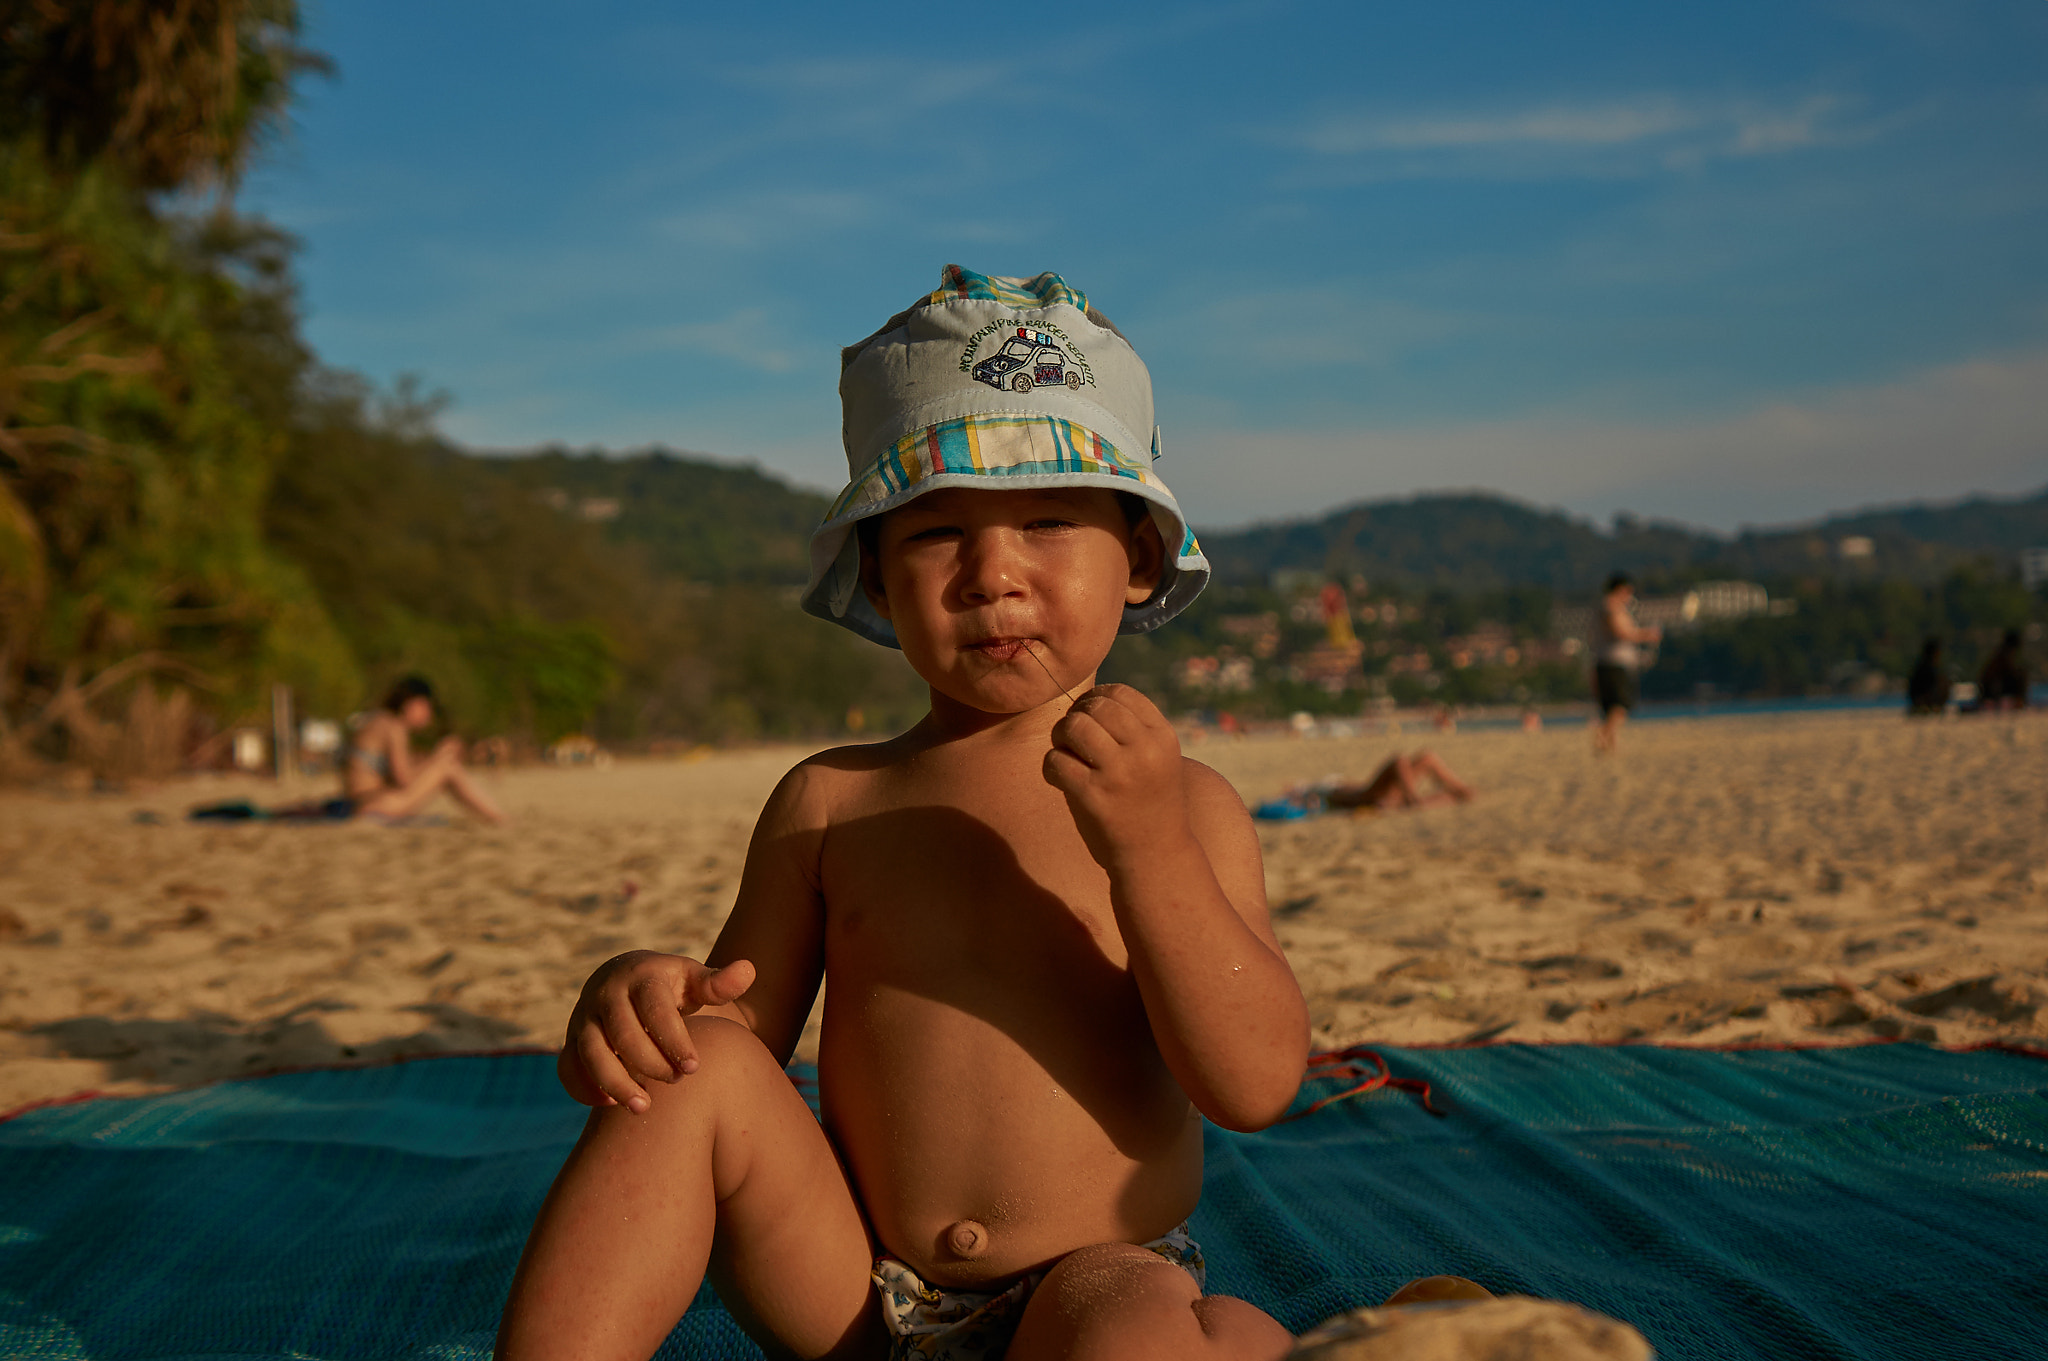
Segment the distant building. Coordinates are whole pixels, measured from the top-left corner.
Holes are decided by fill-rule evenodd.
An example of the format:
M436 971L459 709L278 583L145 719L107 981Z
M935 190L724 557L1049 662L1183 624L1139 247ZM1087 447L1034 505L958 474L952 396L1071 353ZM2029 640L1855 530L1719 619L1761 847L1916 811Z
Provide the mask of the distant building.
M583 520L595 522L605 522L618 518L622 509L620 500L616 498L596 497L589 497L582 500L578 508L578 513Z
M1761 615L1791 614L1793 601L1771 601L1765 588L1756 583L1736 581L1704 582L1680 595L1636 598L1631 611L1639 624L1676 632L1704 623L1728 622ZM1559 638L1590 640L1596 630L1598 606L1572 606L1555 609L1552 614L1552 633Z
M1331 694L1339 694L1363 681L1362 664L1364 645L1354 640L1347 645L1326 642L1295 656L1289 667L1296 679L1318 686Z
M1632 615L1640 626L1656 626L1669 632L1696 621L1698 614L1698 599L1695 593L1689 592L1681 596L1637 597L1632 604Z
M2048 581L2048 546L2023 549L2019 556L2020 567L2023 583L2031 590Z
M1254 656L1261 658L1271 658L1277 651L1280 639L1278 614L1269 611L1257 614L1224 616L1220 621L1222 632L1250 649Z
M1738 619L1767 613L1769 604L1768 592L1757 583L1735 581L1703 582L1688 594L1696 599L1695 617L1702 620L1723 620Z
M1246 693L1254 688L1254 674L1252 658L1226 653L1220 655L1192 656L1184 659L1178 664L1176 680L1180 688L1201 693Z
M1472 633L1446 639L1443 644L1453 669L1463 669L1475 665L1516 665L1521 659L1521 650L1515 646L1515 639L1505 626L1495 623L1481 624Z
M1842 560L1870 559L1875 553L1875 544L1869 536L1844 536L1837 541L1836 550Z

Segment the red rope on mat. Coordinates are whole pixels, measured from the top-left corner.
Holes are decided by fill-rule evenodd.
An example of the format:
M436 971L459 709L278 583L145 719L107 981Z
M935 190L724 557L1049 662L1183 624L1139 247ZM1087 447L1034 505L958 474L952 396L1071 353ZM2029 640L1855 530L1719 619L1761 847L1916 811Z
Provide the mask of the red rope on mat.
M1361 1045L1337 1051L1326 1051L1310 1055L1304 1080L1334 1079L1353 1083L1345 1089L1318 1099L1302 1110L1283 1117L1282 1123L1306 1117L1335 1102L1382 1088L1392 1088L1415 1093L1424 1110L1440 1118L1448 1114L1433 1103L1431 1084L1425 1080L1393 1077L1383 1058L1374 1050ZM1361 1061L1370 1060L1371 1068Z

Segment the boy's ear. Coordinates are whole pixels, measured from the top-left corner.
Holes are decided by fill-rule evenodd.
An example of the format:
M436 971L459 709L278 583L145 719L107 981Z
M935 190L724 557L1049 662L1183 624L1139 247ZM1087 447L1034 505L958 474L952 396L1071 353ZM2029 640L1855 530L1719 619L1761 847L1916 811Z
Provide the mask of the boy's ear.
M883 584L878 552L878 533L859 533L857 526L856 534L861 589L877 615L885 621L893 622Z
M1148 511L1131 532L1129 553L1131 568L1126 593L1126 604L1134 606L1145 603L1157 590L1164 573L1165 546L1156 521Z

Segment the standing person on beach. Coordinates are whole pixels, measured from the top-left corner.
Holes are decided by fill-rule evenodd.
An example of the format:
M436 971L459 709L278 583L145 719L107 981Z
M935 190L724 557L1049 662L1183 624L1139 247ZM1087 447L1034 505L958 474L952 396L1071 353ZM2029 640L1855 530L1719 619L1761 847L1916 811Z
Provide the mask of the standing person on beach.
M434 692L426 678L411 674L394 683L379 709L352 732L340 762L345 794L355 813L400 818L417 812L443 789L487 823L503 824L507 818L464 768L461 738L446 735L425 761L416 760L411 751L411 735L431 725L435 715Z
M1662 636L1659 627L1638 627L1631 612L1635 586L1627 573L1615 572L1605 583L1602 606L1595 624L1594 687L1600 715L1594 733L1596 751L1615 752L1621 727L1636 701L1636 675L1641 663L1640 645L1657 643Z
M1999 646L1980 671L1978 681L1978 704L1981 712L1994 712L2023 709L2029 704L2029 680L2018 629L2007 629Z
M1938 716L1945 712L1951 693L1951 680L1943 658L1943 647L1940 638L1928 637L1924 641L1918 658L1908 680L1908 716Z
M755 830L735 907L704 962L643 951L619 956L593 974L571 1018L558 1069L572 1096L595 1107L530 1236L498 1334L497 1357L647 1358L660 1346L709 1270L729 1311L775 1356L1279 1358L1291 1348L1286 1328L1244 1300L1203 1294L1204 1259L1185 1228L1202 1186L1203 1121L1254 1131L1282 1117L1302 1080L1309 1032L1303 997L1269 924L1258 840L1242 802L1220 775L1181 754L1172 726L1141 692L1095 679L1116 635L1153 630L1194 599L1210 572L1181 510L1152 467L1156 443L1149 375L1126 339L1056 274L1000 279L947 266L940 286L843 354L840 386L850 481L814 537L806 610L901 652L930 687L930 713L897 739L809 757L772 793ZM783 1070L827 977L815 1120Z

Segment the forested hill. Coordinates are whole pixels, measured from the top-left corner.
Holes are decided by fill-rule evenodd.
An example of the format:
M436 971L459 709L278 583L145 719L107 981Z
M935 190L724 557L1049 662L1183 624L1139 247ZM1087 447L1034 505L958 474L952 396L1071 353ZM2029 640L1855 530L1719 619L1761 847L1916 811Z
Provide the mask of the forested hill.
M2021 498L1976 498L1946 506L1913 505L1843 514L1811 525L1748 530L1727 538L1668 523L1620 518L1610 530L1567 514L1484 493L1441 494L1357 504L1311 519L1200 533L1221 582L1264 583L1277 571L1297 570L1464 591L1533 585L1575 594L1617 567L1649 578L1698 579L1711 576L1935 579L1963 562L1989 557L2009 560L2023 548L2048 545L2048 491Z
M808 539L830 501L824 494L794 486L754 466L725 463L699 455L656 449L622 457L548 449L537 453L479 457L477 467L518 485L567 516L600 526L609 541L639 546L652 570L664 575L707 584L799 584L808 576Z

